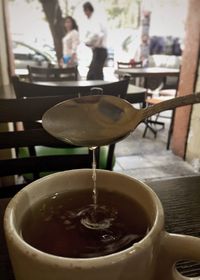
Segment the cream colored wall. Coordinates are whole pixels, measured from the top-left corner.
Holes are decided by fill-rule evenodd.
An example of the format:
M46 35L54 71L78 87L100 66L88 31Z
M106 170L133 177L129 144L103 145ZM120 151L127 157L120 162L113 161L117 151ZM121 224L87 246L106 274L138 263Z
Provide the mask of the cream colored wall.
M188 137L186 155L186 160L190 162L193 166L195 171L200 172L200 104L194 104L193 107L191 118L190 128ZM200 62L199 60L198 75L196 86L196 92L200 92Z
M7 85L9 84L8 69L8 65L7 52L6 43L4 19L3 10L4 12L3 1L5 0L0 0L0 39L1 37L0 44L0 86L3 85Z

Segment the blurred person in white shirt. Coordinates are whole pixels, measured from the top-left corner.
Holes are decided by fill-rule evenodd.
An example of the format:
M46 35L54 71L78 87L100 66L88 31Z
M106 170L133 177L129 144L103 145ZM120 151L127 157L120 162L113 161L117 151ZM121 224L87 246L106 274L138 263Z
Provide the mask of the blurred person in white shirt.
M92 49L93 54L91 64L90 62L89 70L87 74L87 80L103 80L103 69L107 56L106 40L107 34L105 23L101 22L102 18L98 18L96 14L94 13L94 9L91 3L87 2L83 4L83 9L85 14L87 18L87 22L85 38L85 44Z
M66 35L64 36L62 40L63 50L63 57L60 62L61 67L62 66L67 65L73 65L77 64L77 48L80 42L79 40L79 36L78 27L76 22L71 16L67 16L64 21L64 26L66 31Z

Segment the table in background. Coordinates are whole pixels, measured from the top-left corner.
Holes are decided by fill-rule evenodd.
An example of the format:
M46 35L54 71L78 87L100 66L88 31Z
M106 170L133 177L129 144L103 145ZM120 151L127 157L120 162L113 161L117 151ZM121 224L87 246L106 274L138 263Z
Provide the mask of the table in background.
M146 183L156 192L163 205L165 213L165 226L167 231L173 233L185 234L189 234L195 236L200 237L200 176L193 176L189 177L183 177L165 180L150 181ZM0 229L0 280L14 280L11 267L3 234L3 223L2 225L4 210L8 200L0 200L0 220L1 224ZM200 276L200 266L196 264L186 262L179 265L179 269L183 272L188 276L192 277L196 276Z
M40 85L54 86L71 87L78 87L82 88L87 87L100 87L103 85L109 84L118 81L113 81L95 80L80 80L76 81L57 81L37 82L33 82ZM127 100L131 103L139 103L134 101L138 99L140 103L143 103L143 107L145 107L146 91L146 89L142 87L140 87L133 85L130 84L128 88L127 95Z
M171 68L153 67L145 67L143 68L133 68L119 69L115 70L115 73L119 75L125 75L127 74L133 77L142 77L146 78L159 77L174 76L178 77L180 73L180 70L175 68Z
M121 76L129 74L128 75L135 78L138 77L144 78L144 87L147 88L148 88L148 79L151 78L163 78L164 80L168 77L177 77L177 79L179 79L180 71L180 69L174 68L153 67L152 67L146 67L142 68L135 68L119 69L115 71L115 73ZM173 131L174 115L174 111L173 109L172 117L168 134L167 145L167 149L169 149L171 137ZM151 128L150 124L149 127L150 128Z
M100 87L102 85L109 84L114 82L116 81L112 81L96 80L78 80L76 81L40 81L34 82L35 84L51 86L75 87L88 87L93 86Z

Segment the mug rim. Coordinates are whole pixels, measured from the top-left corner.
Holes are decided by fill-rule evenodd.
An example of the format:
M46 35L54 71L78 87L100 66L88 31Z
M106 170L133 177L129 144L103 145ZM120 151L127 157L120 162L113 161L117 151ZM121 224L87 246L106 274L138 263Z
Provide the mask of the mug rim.
M150 195L155 207L156 214L151 228L147 234L140 241L135 243L131 246L123 250L107 255L89 258L78 258L66 257L58 256L44 252L34 247L25 241L20 235L16 229L13 220L14 210L16 206L16 201L20 199L27 190L34 187L34 185L45 180L50 180L53 176L53 178L65 175L65 173L80 173L84 173L92 170L90 169L73 169L75 170L70 170L58 172L48 175L37 180L31 183L26 186L21 190L11 199L6 208L4 216L4 230L8 235L12 233L12 240L21 252L27 254L37 255L37 259L41 262L48 263L56 263L61 266L66 266L66 261L69 266L84 267L91 267L94 263L96 268L97 265L102 266L102 262L104 263L103 265L109 265L109 259L112 262L116 262L126 258L134 253L137 254L141 249L151 245L153 241L162 231L164 227L164 213L162 205L159 199L156 194L148 185L141 181L135 178L128 175L111 171L98 169L97 170L98 173L111 173L117 176L123 177L133 181L142 186ZM8 240L11 241L11 238Z

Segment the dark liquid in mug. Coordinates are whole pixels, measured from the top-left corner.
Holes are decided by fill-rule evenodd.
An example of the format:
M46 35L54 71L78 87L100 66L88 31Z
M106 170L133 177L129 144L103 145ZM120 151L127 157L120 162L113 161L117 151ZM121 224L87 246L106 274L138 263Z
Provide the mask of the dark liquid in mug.
M148 218L142 207L137 202L122 194L99 190L98 197L98 203L97 207L92 204L91 194L91 190L88 190L65 193L57 193L50 197L36 203L31 209L27 211L22 221L21 230L21 234L24 240L35 248L47 253L59 256L77 258L88 258L102 256L117 252L127 248L139 241L147 234L149 226Z

